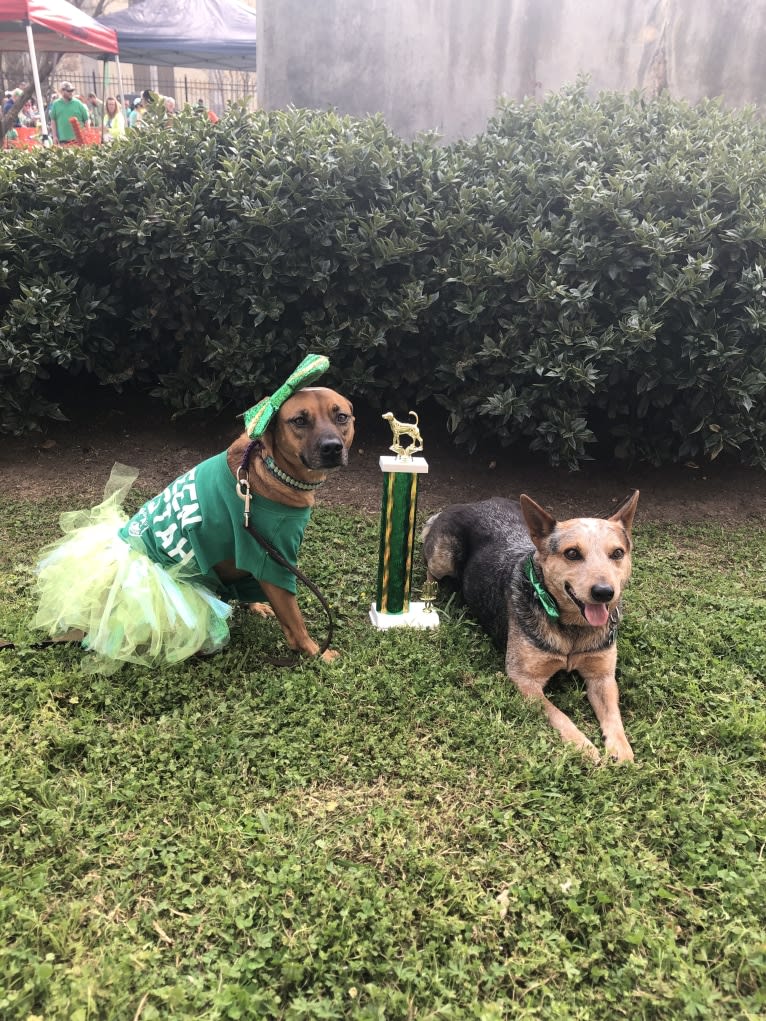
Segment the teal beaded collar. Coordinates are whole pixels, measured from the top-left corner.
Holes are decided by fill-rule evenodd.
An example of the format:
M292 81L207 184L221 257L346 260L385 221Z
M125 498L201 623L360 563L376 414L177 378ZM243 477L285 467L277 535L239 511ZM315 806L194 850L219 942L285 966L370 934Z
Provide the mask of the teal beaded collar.
M278 467L274 460L270 455L265 455L262 460L265 466L272 476L281 482L294 489L302 491L314 491L324 484L324 480L313 483L303 482L292 477Z

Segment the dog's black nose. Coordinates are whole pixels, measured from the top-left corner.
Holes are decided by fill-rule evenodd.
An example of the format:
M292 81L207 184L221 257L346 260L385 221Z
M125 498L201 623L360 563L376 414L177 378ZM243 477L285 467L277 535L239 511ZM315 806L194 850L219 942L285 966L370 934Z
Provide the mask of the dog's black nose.
M324 457L336 457L341 454L343 448L343 444L341 440L337 438L322 439L319 445L320 454Z
M612 586L604 584L594 584L591 589L591 596L594 602L607 603L613 599L615 593Z

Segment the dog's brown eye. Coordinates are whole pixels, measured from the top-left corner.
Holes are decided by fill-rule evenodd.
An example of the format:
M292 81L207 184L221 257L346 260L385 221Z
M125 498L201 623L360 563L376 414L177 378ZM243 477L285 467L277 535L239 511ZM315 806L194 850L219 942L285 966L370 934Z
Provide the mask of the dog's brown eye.
M351 416L345 413L339 413L336 417L337 424L342 425L346 424L350 420Z
M300 428L304 427L309 423L306 417L302 415L298 415L290 420L291 424L295 426Z
M621 548L616 548L611 554L611 559L618 560L623 559L625 555L625 551Z
M564 557L570 561L577 561L583 559L582 555L578 548L574 547L564 550Z

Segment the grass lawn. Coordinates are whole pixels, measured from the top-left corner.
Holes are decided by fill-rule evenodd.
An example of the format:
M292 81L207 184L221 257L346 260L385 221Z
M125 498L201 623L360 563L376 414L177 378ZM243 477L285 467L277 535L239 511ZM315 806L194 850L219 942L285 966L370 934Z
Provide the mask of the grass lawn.
M276 624L237 617L231 647L220 656L153 673L129 666L109 679L82 674L78 648L5 651L0 661L0 1018L57 1019L379 1018L762 1019L766 1016L766 778L766 531L743 528L639 526L618 666L624 719L637 764L594 767L566 747L503 677L501 656L461 609L449 603L437 633L377 633L366 622L376 576L377 521L319 509L307 532L301 566L328 593L339 619L337 664L274 668L262 659L285 651ZM28 645L33 604L30 565L40 544L56 534L59 505L4 502L0 506L0 634ZM601 746L582 683L554 683L553 698ZM315 635L324 627L321 613L308 595L302 601Z

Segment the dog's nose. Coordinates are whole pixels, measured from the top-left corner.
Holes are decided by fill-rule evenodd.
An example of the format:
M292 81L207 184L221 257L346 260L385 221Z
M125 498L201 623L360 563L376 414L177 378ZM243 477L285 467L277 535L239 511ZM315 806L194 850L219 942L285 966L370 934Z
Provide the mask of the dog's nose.
M323 457L331 457L340 455L343 449L343 444L341 440L337 438L328 438L321 440L319 445L320 453Z
M591 596L594 602L601 603L608 603L614 598L614 589L612 586L604 584L594 584L591 589Z

